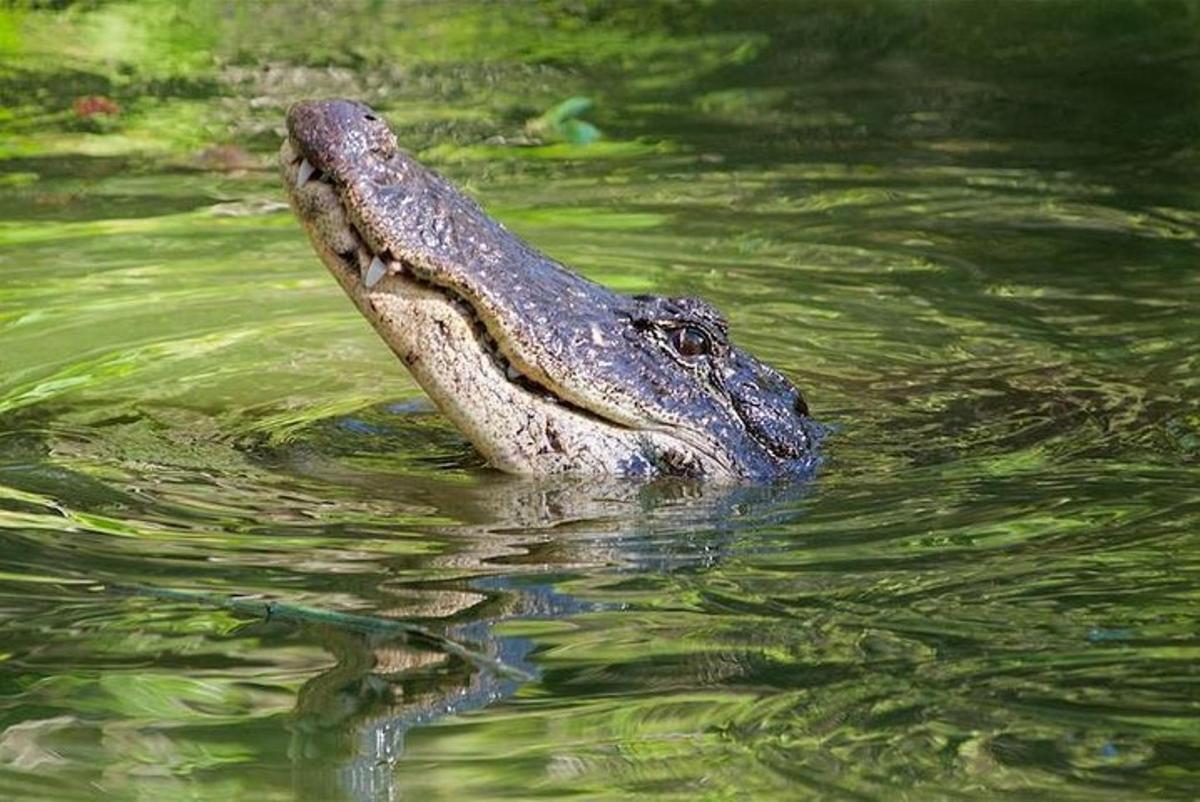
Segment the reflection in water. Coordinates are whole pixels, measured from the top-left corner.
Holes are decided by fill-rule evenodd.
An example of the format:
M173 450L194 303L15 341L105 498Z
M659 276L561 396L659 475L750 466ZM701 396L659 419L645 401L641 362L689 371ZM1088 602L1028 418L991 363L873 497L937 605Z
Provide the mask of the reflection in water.
M743 537L797 519L809 490L802 484L713 486L675 481L646 484L565 477L541 480L481 474L470 482L439 473L408 476L404 482L361 466L374 463L368 450L393 448L395 439L424 435L425 407L381 409L317 422L295 441L276 446L254 445L240 452L215 444L201 462L225 464L225 480L239 483L198 508L192 500L208 471L173 449L164 418L180 423L180 410L122 417L100 448L120 448L126 471L100 481L44 463L49 453L78 465L94 464L93 444L59 433L10 443L8 515L24 509L25 523L76 529L73 541L36 538L23 563L24 579L7 578L5 596L15 601L29 579L56 588L60 600L44 614L63 621L63 605L100 624L87 650L117 648L133 666L145 659L148 632L164 642L158 661L179 648L171 621L207 620L210 659L234 644L245 656L211 677L188 684L168 673L153 681L131 673L129 689L148 683L134 709L165 693L177 696L203 718L230 704L230 689L252 679L255 664L287 666L296 650L321 652L304 658L303 683L273 700L275 728L289 734L284 755L257 749L256 762L285 759L299 799L399 799L406 736L416 727L471 712L512 696L537 670L531 637L497 634L510 622L550 621L619 610L625 605L585 600L557 589L564 578L577 575L656 576L711 569L728 555L771 548L769 541ZM339 486L411 520L423 547L438 546L409 566L371 560L361 539L345 544L337 523L300 534L301 509L255 509L244 505L280 482L294 488L318 479L334 494ZM64 751L57 738L88 725L70 716L47 720L31 746L23 746L25 728L0 746L25 769ZM345 613L284 605L269 607L258 594L264 569L276 573L275 587L308 587L347 575L338 593L302 591L298 598L340 598ZM116 782L122 765L137 773L139 759L126 742L103 739L100 748L114 765L103 782ZM31 646L41 627L35 622L9 622L7 643L19 653ZM87 547L92 535L127 537L124 554L94 547L85 564L67 555ZM179 518L185 502L195 537L162 539L160 521ZM49 480L57 487L76 487L74 509L62 509L40 493ZM217 522L251 541L267 537L269 545L221 540L200 534ZM172 766L189 759L168 742L155 740L153 749ZM97 582L120 591L131 576L143 583L127 596L94 596ZM391 622L414 622L433 637L389 632ZM218 597L169 591L200 582ZM70 638L55 638L50 654L75 653ZM278 548L285 537L310 539L304 549ZM104 633L125 631L129 642L104 645ZM291 503L323 503L292 491ZM87 762L87 751L66 748L72 759ZM370 438L362 442L346 441L347 430ZM123 709L131 700L114 696L112 705ZM61 418L93 411L60 410ZM137 451L155 460L130 459ZM447 653L442 637L457 647Z
M455 528L454 536L470 538L472 552L456 554L455 565L465 571L496 560L512 567L518 555L535 573L516 582L511 575L495 575L470 580L467 591L439 593L437 618L450 621L446 635L516 671L536 672L526 655L534 646L528 638L496 636L494 628L510 620L558 619L604 608L557 592L537 579L539 573L608 565L619 571L659 573L682 567L715 565L740 530L769 518L783 523L797 513L784 510L807 492L802 485L716 487L682 482L637 483L570 478L543 480L499 476L482 491L462 496L465 523ZM391 639L323 627L312 634L337 664L300 688L289 730L293 733L289 754L295 763L300 798L399 799L396 764L403 754L405 734L415 726L479 709L515 693L520 681L477 663ZM437 492L439 480L426 482L425 492ZM522 545L514 549L511 538L516 533Z
M0 797L13 800L654 798L1192 800L1200 783L1196 617L1200 573L1200 334L1197 16L1186 3L909 3L885 1L746 3L413 3L265 4L251 16L212 2L177 8L148 0L0 9ZM703 296L728 314L734 339L805 387L817 418L835 427L814 483L763 488L524 481L491 474L421 396L315 261L269 170L285 105L299 96L361 96L388 115L409 147L478 196L508 226L587 275L624 292ZM186 590L412 624L535 675L517 683L444 650L316 620L255 616L189 601L96 592L114 585ZM573 96L588 96L600 141L578 148L526 123ZM75 99L105 96L122 110L114 119L80 118Z
M458 666L447 665L446 655L357 634L324 630L319 641L334 657L338 664L307 682L299 691L295 712L288 726L292 736L288 754L295 766L300 799L396 799L396 763L403 753L405 735L411 728L445 716L470 712L514 693L517 683L461 660ZM508 665L519 665L529 643L492 639L486 646ZM491 632L484 626L474 628L477 639L488 639Z

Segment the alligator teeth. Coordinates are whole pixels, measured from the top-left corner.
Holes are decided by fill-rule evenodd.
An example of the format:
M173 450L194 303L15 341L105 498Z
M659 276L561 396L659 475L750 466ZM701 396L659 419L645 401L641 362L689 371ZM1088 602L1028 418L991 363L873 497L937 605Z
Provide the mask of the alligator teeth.
M372 289L387 273L387 268L385 264L378 255L375 255L367 270L364 280L365 284L368 289Z
M304 158L301 162L298 171L296 181L296 187L300 188L318 171Z
M506 368L506 375L509 380L514 380L522 376L522 374L510 364Z

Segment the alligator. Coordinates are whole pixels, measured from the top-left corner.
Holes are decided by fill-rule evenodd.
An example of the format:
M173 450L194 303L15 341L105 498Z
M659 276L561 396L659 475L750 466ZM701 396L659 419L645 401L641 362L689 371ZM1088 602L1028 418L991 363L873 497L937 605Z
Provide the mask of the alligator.
M291 206L328 270L437 406L495 469L521 474L568 474L764 481L813 472L823 428L812 419L803 395L786 377L730 343L727 322L715 308L696 298L619 294L578 275L517 237L449 182L402 150L385 120L361 101L333 99L301 101L290 107L279 162Z

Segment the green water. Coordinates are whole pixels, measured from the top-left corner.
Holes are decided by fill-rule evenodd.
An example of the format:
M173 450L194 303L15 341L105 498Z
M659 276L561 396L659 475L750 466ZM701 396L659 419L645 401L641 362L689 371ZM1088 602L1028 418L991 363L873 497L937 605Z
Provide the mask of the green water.
M1200 779L1200 11L1197 3L380 3L244 5L212 1L183 4L51 3L0 10L0 797L9 800L330 800L583 798L914 800L1194 800ZM325 273L285 207L271 163L288 102L328 94L362 96L387 115L408 147L474 193L497 217L551 255L622 291L701 295L725 310L738 343L788 373L832 432L821 474L809 484L732 488L514 479L491 472L429 404ZM262 616L114 589L131 585L259 598L416 624L531 677L501 676L435 645L298 616ZM576 129L545 124L548 108L583 95L599 141L575 145ZM121 113L80 117L72 104L84 95L111 98Z

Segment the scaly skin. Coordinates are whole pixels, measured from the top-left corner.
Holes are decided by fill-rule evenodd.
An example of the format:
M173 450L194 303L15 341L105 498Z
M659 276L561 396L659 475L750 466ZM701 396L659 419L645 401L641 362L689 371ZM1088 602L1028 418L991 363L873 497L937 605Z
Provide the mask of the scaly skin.
M476 203L400 149L389 127L367 106L347 99L299 102L287 113L288 137L281 148L280 165L291 204L324 264L437 405L496 469L525 474L563 473L763 480L811 472L821 429L810 419L802 395L786 378L729 343L727 325L717 310L697 299L620 295L581 277L535 250L488 216Z

